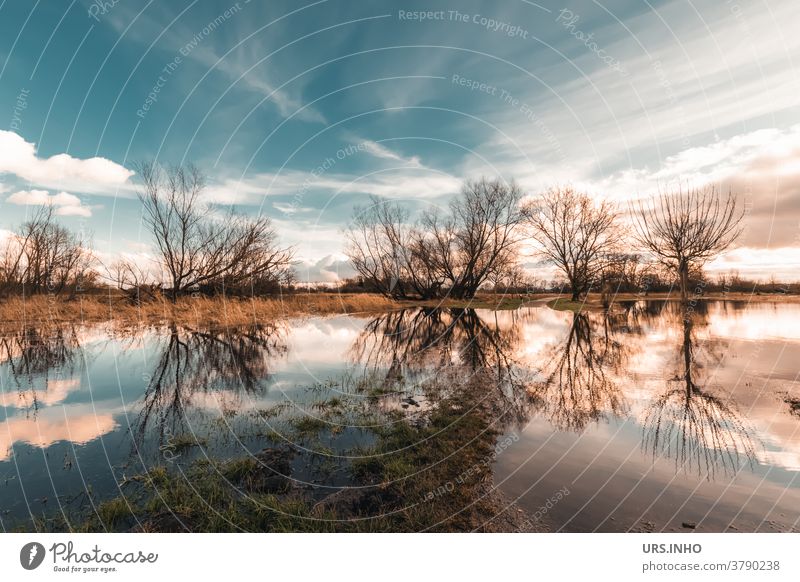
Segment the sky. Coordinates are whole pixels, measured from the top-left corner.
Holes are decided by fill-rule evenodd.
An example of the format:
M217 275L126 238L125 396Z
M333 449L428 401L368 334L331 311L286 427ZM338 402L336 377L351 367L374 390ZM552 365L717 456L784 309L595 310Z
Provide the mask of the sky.
M735 193L745 206L745 231L735 247L708 266L711 273L733 270L754 278L800 281L800 10L792 0L617 0L562 3L521 0L473 1L284 1L0 0L0 236L5 236L42 204L52 204L62 224L90 236L99 258L107 263L120 255L146 262L152 255L151 239L142 226L135 163L152 159L166 165L195 162L209 177L205 200L215 208L271 216L284 244L295 246L300 280L331 281L353 275L343 252L343 233L354 210L372 194L401 202L413 213L446 206L465 179L487 176L517 181L530 196L554 185L570 185L629 209L634 201L680 185L698 187L713 184ZM531 256L524 263L535 273L539 268Z

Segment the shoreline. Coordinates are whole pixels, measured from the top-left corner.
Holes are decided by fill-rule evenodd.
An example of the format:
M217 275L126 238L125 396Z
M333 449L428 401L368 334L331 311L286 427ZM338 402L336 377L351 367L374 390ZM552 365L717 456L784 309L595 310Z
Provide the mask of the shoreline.
M143 302L139 305L132 304L126 297L118 293L79 295L73 299L39 295L27 298L13 297L0 300L0 325L52 325L64 323L80 323L89 324L110 322L131 325L178 323L197 325L250 325L270 321L304 317L343 315L366 315L410 308L462 308L500 310L512 310L527 306L545 305L557 311L604 311L600 294L593 293L578 302L571 301L568 294L545 293L492 295L480 294L471 299L460 300L445 298L434 300L396 300L370 293L333 293L296 293L256 298L184 297L174 303L162 298ZM800 295L777 293L714 293L693 297L690 301L729 301L755 303L800 303ZM619 293L611 299L612 304L633 301L680 301L677 293Z

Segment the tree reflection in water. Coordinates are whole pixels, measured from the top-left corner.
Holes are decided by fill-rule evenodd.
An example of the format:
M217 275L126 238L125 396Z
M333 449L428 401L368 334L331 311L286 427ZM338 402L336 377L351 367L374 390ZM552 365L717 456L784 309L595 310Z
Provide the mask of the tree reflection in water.
M4 330L0 337L0 360L5 362L17 389L20 408L25 407L35 415L39 408L39 398L46 393L52 380L61 380L74 375L76 365L84 364L77 331L75 326L41 328L24 327L18 330Z
M403 393L416 387L428 392L426 396L433 402L453 395L440 393L443 387L458 388L478 386L487 390L483 403L489 413L495 418L509 416L519 422L526 420L529 400L526 389L530 374L514 358L515 349L519 343L519 326L515 320L509 325L501 325L495 312L490 319L484 319L472 308L421 308L397 311L383 314L370 321L351 347L350 357L374 375L379 374L378 381L383 389ZM508 314L513 318L519 314Z
M171 325L160 339L163 343L158 360L145 391L136 429L140 441L146 436L153 425L157 428L159 445L163 445L165 438L173 437L189 430L186 426L187 409L199 398L211 396L219 406L239 409L243 393L255 395L263 391L270 376L270 365L273 357L286 352L286 346L282 339L282 328L276 325L262 325L245 328L225 328L209 330L194 330Z
M552 425L561 430L583 430L587 425L612 415L618 416L627 412L627 403L613 377L625 366L632 349L617 339L618 328L627 327L628 315L591 314L582 312L572 314L572 320L565 338L551 347L542 357L544 365L540 373L545 378L532 386L532 394L536 401L536 408L543 413Z
M479 312L472 309L408 309L381 314L370 321L350 347L349 359L370 375L369 382L387 400L420 393L431 406L446 399L455 400L467 390L480 392L480 413L486 422L523 425L536 409L557 429L579 431L605 418L627 415L628 404L619 384L627 381L630 358L653 325L673 316L682 332L675 369L665 391L654 398L643 415L643 448L654 456L673 458L677 467L690 467L711 476L718 465L729 471L737 470L743 458L752 463L756 452L750 431L732 404L709 387L704 373L720 359L711 342L697 342L696 329L706 324L705 303L696 304L692 317L684 318L680 304L649 301L626 304L612 313L574 313L562 338L527 362L523 352L523 324L526 317L539 321L539 311ZM162 445L171 437L194 432L186 418L193 410L199 417L206 408L234 412L244 407L243 395L260 396L266 389L274 358L286 353L285 328L274 324L246 328L194 329L173 325L147 339L158 343L156 363L149 376L133 431L137 448L147 436ZM76 367L85 365L77 328L67 325L49 330L26 328L0 335L0 354L19 393L12 406L37 411L46 398L55 398L52 379L76 378Z
M755 458L755 447L750 429L733 404L712 393L705 375L710 367L721 364L723 348L715 348L710 341L697 341L696 328L707 323L704 303L699 308L683 317L683 310L679 311L682 321L682 340L678 350L676 372L668 382L668 388L653 401L645 414L643 448L651 451L654 457L674 458L676 469L693 469L710 480L720 467L726 474L738 472L743 458L751 466Z

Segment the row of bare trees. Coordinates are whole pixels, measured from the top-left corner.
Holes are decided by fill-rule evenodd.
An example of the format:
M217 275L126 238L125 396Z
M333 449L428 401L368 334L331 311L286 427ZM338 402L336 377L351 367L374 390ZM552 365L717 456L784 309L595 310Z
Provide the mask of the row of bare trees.
M93 283L96 278L95 259L84 238L80 235L72 232L56 222L52 206L44 206L39 208L32 218L24 223L6 238L0 256L0 293L4 295L10 294L67 293L73 294L82 288Z
M687 301L691 281L700 277L705 264L730 246L740 234L744 210L731 193L724 195L712 186L704 189L692 189L660 194L649 204L642 201L632 209L632 233L621 224L619 212L609 201L594 201L586 195L569 188L551 189L528 206L526 211L531 237L538 243L540 255L559 268L569 283L573 300L588 292L590 288L629 288L635 286L645 290L657 279L677 281L683 299ZM632 248L641 252L630 252Z
M206 180L201 171L192 164L165 168L153 162L145 162L137 165L141 188L139 196L143 209L143 222L152 235L156 259L149 265L123 258L109 265L102 265L89 248L86 240L56 222L53 206L43 206L6 240L0 253L0 293L51 293L73 292L95 282L101 277L138 300L164 292L173 300L186 293L219 294L246 294L275 292L281 285L291 284L293 250L280 246L277 233L268 217L249 218L231 211L221 212L204 201L203 196Z
M594 289L648 287L648 280L677 280L684 300L688 298L690 283L706 263L731 245L740 233L743 211L734 196L711 188L662 194L650 203L631 208L633 228L623 227L619 210L609 202L596 200L571 188L554 188L528 200L514 182L482 179L466 182L446 210L425 211L415 222L403 206L374 196L367 206L357 208L346 234L346 251L355 270L370 287L390 297L433 299L446 293L453 298L471 298L482 286L514 286L525 276L519 264L523 242L532 242L540 259L558 268L566 280L575 300ZM154 266L145 266L122 260L106 268L107 277L121 289L152 294L165 290L173 300L183 294L262 294L292 283L293 250L280 246L277 233L268 216L252 218L213 207L204 201L205 176L194 164L164 168L152 161L137 165L144 223L152 235L156 257ZM32 293L74 291L96 276L95 259L82 238L55 222L52 207L45 206L7 240L0 259L0 291Z
M495 288L520 278L520 243L531 241L540 260L555 266L567 281L574 301L594 289L650 288L665 281L678 282L684 301L688 298L691 280L701 274L703 265L730 246L742 231L743 209L731 193L724 195L713 187L661 194L649 205L643 202L631 209L633 228L623 226L620 212L611 202L594 199L569 187L553 189L526 201L518 187L513 183L485 179L466 182L459 196L450 204L449 213L426 212L416 222L409 222L409 212L398 204L374 197L368 206L357 209L347 235L347 253L356 271L370 286L389 297L404 298L413 296L429 299L446 293L455 298L472 297L480 287L490 282Z

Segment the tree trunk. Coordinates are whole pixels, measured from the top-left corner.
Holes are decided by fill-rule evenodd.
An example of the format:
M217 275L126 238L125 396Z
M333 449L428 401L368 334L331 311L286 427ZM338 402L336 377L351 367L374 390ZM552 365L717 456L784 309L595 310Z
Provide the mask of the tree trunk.
M679 265L679 272L681 292L681 299L683 303L688 303L689 272L689 265L685 262L681 262Z

